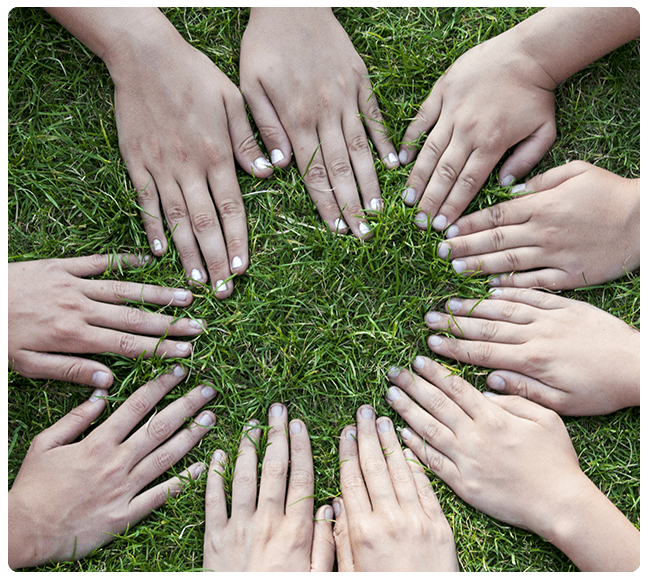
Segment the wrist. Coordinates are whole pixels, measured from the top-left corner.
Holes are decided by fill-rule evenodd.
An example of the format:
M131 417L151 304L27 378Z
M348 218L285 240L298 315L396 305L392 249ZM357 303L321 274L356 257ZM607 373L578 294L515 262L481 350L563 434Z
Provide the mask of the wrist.
M43 544L38 534L39 527L37 522L32 521L30 507L12 488L8 495L7 519L8 523L8 564L11 569L16 569L32 567L48 561Z

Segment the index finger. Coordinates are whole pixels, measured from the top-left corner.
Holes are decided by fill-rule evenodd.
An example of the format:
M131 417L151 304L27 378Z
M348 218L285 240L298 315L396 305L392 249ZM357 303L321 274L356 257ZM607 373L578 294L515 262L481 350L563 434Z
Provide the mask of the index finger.
M372 510L359 462L359 456L357 444L357 429L352 426L347 426L342 431L339 442L340 473L341 493L351 518L357 517L362 518L368 515Z

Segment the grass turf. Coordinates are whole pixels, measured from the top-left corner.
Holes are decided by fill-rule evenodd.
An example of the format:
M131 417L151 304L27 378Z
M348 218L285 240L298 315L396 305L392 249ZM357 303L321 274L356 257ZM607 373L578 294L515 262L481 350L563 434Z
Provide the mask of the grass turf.
M481 297L488 291L483 277L460 278L435 252L441 237L434 231L424 234L412 227L413 210L403 206L400 196L410 168L387 171L376 164L387 210L374 219L375 239L364 244L350 236L335 237L326 231L292 166L263 181L238 172L248 219L251 267L238 281L231 299L221 302L200 288L187 314L208 321L208 332L195 340L190 377L166 398L171 400L201 381L213 382L220 394L209 406L217 415L217 424L177 467L207 459L218 446L234 455L242 424L253 416L265 423L269 404L279 400L288 406L289 416L302 418L310 429L316 473L316 506L339 494L337 439L362 402L402 423L384 401L387 367L408 364L416 354L428 354L423 315L453 296ZM37 9L13 9L8 18L9 119L8 140L8 261L148 249L135 199L118 148L112 105L112 83L104 65L44 12ZM396 143L440 74L468 49L524 20L532 11L519 8L384 9L358 8L335 10L368 68L386 123ZM572 77L556 90L558 140L535 170L539 172L570 160L581 159L630 178L640 176L639 41L624 46ZM202 566L204 477L149 518L81 562L42 566L39 570L76 571L187 571ZM455 536L462 571L574 570L569 559L539 537L495 521L464 504L442 481L432 481ZM640 526L640 410L628 409L603 417L565 419L584 470L636 526ZM8 373L8 481L10 488L32 438L89 396L88 388L52 381L31 380ZM248 18L247 9L178 9L164 11L188 41L211 57L234 82L238 81L239 42ZM603 286L562 293L591 303L640 327L640 277L638 273ZM115 372L112 409L134 389L169 366L169 362L97 356ZM179 259L171 245L167 255L144 269L122 274L124 279L168 286L184 285ZM499 186L495 171L469 208L473 211L508 197ZM481 389L487 370L443 361ZM180 316L182 311L167 307L164 312Z

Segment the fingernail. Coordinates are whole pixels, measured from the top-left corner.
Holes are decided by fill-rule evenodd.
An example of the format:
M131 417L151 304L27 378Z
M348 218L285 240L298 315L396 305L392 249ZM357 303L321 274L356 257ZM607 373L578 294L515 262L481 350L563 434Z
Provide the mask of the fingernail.
M360 414L362 418L366 419L370 419L374 417L374 410L370 407L365 406L360 409Z
M189 343L181 342L177 343L176 344L176 350L177 350L184 353L189 351L191 347Z
M487 381L488 386L494 390L501 391L505 389L506 385L505 381L501 376L497 375L489 375Z
M448 309L452 312L457 312L461 309L462 305L462 303L459 299L455 298L453 298L448 301Z
M389 420L385 420L380 422L379 422L377 426L377 430L382 433L389 431L391 425L391 421Z
M340 219L340 218L336 220L334 224L336 232L340 232L346 230L348 227L347 223L342 219Z
M491 288L489 291L490 296L495 297L497 297L501 295L502 293L502 289L500 288Z
M452 261L452 266L456 273L460 273L464 272L467 268L466 262L462 260L456 259Z
M494 397L498 396L497 393L495 393L488 391L483 391L482 394L486 397Z
M271 163L264 157L258 157L254 162L255 167L260 170L264 170L272 167Z
M225 461L226 457L225 453L221 450L216 450L213 454L213 460L219 463L223 463Z
M290 425L290 432L295 435L300 434L302 431L302 423L299 421L292 421Z
M404 190L401 195L404 202L408 205L412 205L415 203L417 194L415 189L409 187Z
M332 503L333 509L335 516L339 516L339 515L341 511L341 507L339 501L335 500Z
M105 371L94 371L92 378L92 383L97 387L104 388L110 386L111 375Z
M188 291L184 290L175 290L174 293L174 300L178 301L179 302L185 302L187 299L190 293Z
M400 367L394 366L392 366L388 369L387 374L389 378L395 378L399 375L401 371Z
M198 330L205 330L204 323L204 321L200 320L191 319L189 323L190 327L191 327Z
M501 185L502 187L506 187L510 185L515 179L514 175L508 174L501 181Z
M446 233L446 238L450 239L456 237L459 233L459 227L456 225L451 225L448 229Z
M192 270L190 275L193 280L197 281L201 280L202 276L202 273L196 268Z
M161 241L158 239L154 239L152 243L152 248L154 252L161 252L163 247Z
M182 377L185 373L185 370L180 365L176 365L173 370L173 374L178 378Z
M279 163L285 159L283 152L279 149L274 149L270 152L271 161L274 165L275 164Z
M412 364L412 366L417 369L419 369L423 368L426 362L423 356L417 356L413 359Z
M223 280L218 280L215 284L215 292L221 292L226 291L228 287L226 282Z
M439 215L435 217L435 218L432 222L433 227L437 230L441 230L444 229L447 224L447 218L443 215Z
M215 392L216 392L214 388L211 387L206 385L207 386L203 386L200 392L204 398L208 399L214 396Z
M448 243L444 242L439 245L438 252L439 259L448 260L451 250L451 245Z
M362 236L363 236L367 235L370 231L370 229L366 223L362 222L359 225L359 230Z
M327 506L324 511L324 519L327 520L332 520L333 518L334 512L332 508L333 507Z
M194 478L198 478L205 470L205 464L201 463L195 467L193 472Z
M232 269L236 269L241 267L243 266L243 262L241 258L237 256L235 256L232 260L231 265Z
M409 449L405 449L404 451L404 455L407 460L416 460L416 458L412 451Z
M89 399L89 401L93 403L99 400L106 398L108 393L105 390L101 389L98 389L94 390Z
M357 438L357 434L356 429L352 428L346 432L346 438L350 441L355 441L356 443Z
M435 324L439 322L441 320L441 316L438 312L431 311L427 313L425 317L427 322L431 324Z
M398 162L398 158L396 154L392 152L388 154L387 159L387 160L389 164L394 164Z
M408 159L408 154L406 150L401 150L399 153L398 157L401 164L406 164Z
M518 194L524 192L526 189L526 185L525 183L523 184L519 184L512 187L510 191L511 194Z
M427 226L428 222L428 215L424 212L419 212L414 216L413 221L417 224L415 225L423 226Z
M442 338L436 335L431 335L428 339L427 341L429 346L432 347L437 347L441 345L442 343Z
M199 417L197 421L198 424L205 427L210 426L214 424L214 419L212 415L208 413L205 413L200 416Z
M271 406L270 412L270 416L273 417L279 417L281 416L283 412L283 408L280 404L275 404Z
M489 278L488 283L489 285L494 287L495 286L500 286L500 278L498 277L494 277L490 279Z
M408 440L411 436L412 434L409 429L405 428L403 428L400 430L400 434L403 440Z
M380 211L383 207L383 201L379 198L372 198L370 202L370 209L374 211Z
M390 387L387 392L387 396L386 394L387 399L391 402L395 402L400 396L400 390L395 387Z

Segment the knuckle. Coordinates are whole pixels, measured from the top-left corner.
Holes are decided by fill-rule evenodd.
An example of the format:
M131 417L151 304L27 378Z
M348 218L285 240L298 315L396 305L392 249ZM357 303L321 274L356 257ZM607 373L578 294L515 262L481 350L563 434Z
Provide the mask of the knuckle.
M254 137L252 133L247 133L244 138L237 142L236 146L236 150L246 155L256 155L259 149L258 144Z
M428 421L425 425L422 433L423 441L428 442L435 441L439 435L440 429L438 423L433 421Z
M449 183L455 183L458 177L458 172L452 165L448 163L443 161L438 163L435 171L437 176L442 180Z
M186 219L188 216L188 210L184 204L173 203L165 207L164 210L167 220L171 224L175 224Z
M426 141L422 149L422 153L434 160L436 160L440 158L444 150L438 146L432 138L426 139Z
M130 358L136 358L140 353L137 347L136 336L126 333L122 333L118 340L118 345L119 351L124 355Z
M137 331L143 327L145 322L145 314L140 310L136 308L127 308L123 314L124 318L124 324L126 329L133 331Z
M487 209L488 215L488 220L491 227L494 228L505 225L505 213L502 208L500 203L495 205L491 206Z
M431 470L435 473L438 473L442 471L444 464L444 457L437 453L426 453L425 455L424 462L430 470ZM419 486L418 488L418 493L421 493Z
M236 471L233 480L233 484L239 486L248 487L253 485L257 486L257 477L254 471L248 470L242 470L240 471Z
M125 403L130 414L132 414L138 417L142 417L149 409L149 405L147 400L140 392L136 392L127 399Z
M397 468L390 471L391 480L395 483L406 483L412 480L412 476L411 472L409 468Z
M219 226L219 223L216 214L203 212L200 212L192 216L192 228L195 234L198 235L213 230Z
M501 250L504 246L504 237L502 229L500 227L496 227L496 228L489 230L490 247L496 250Z
M484 366L491 360L493 353L493 348L491 344L487 342L479 342L475 344L475 348L473 354L473 363L480 366Z
M348 142L348 148L351 152L355 153L359 153L366 154L370 152L370 148L366 136L359 134L351 138Z
M327 182L327 171L325 167L322 163L312 161L310 165L305 174L304 181L309 185L318 183Z
M219 213L224 219L238 217L243 214L244 210L243 204L241 199L233 198L227 198L218 200L217 205Z
M112 292L115 298L124 299L128 296L129 292L129 283L121 280L113 280L112 283Z
M445 397L436 389L431 389L426 395L423 404L424 408L428 410L432 414L435 416L439 411L445 407L446 401Z
M308 470L292 469L290 479L290 485L294 488L300 489L310 487L314 482L314 478L312 473Z
M173 433L174 429L168 420L160 415L153 418L147 425L147 433L154 441L164 441Z
M479 339L487 341L492 341L496 338L498 331L498 326L496 322L491 320L485 320L481 325Z
M229 149L211 140L206 140L203 145L203 151L209 167L218 167L230 163L232 159L232 155Z
M358 474L348 474L341 477L341 487L348 489L358 489L365 488L365 484L363 478Z
M263 471L263 477L271 479L281 479L286 477L286 465L284 462L276 460L266 460L263 464L262 473Z
M505 250L503 254L503 258L508 271L514 271L519 269L519 261L517 256L515 252L511 250Z
M387 469L385 461L383 458L369 458L362 462L362 470L364 474L381 474L386 473Z
M174 462L170 453L164 447L160 447L154 452L152 457L153 463L158 471L165 472L173 466Z

